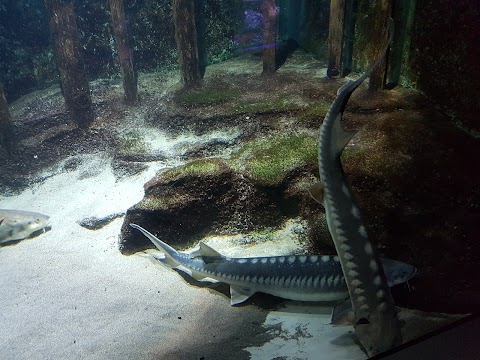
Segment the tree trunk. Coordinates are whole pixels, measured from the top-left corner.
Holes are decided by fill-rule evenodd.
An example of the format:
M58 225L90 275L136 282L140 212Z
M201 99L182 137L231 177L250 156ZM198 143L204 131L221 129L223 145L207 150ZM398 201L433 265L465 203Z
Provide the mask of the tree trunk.
M13 136L13 125L9 111L4 90L3 85L0 81L0 148L6 151L8 155L12 155L14 143Z
M262 54L263 62L263 74L270 75L275 73L276 69L276 34L277 20L278 10L275 0L263 0L261 8L262 8L263 20L263 56Z
M395 32L389 60L390 60L388 72L387 86L392 87L396 86L399 82L402 73L406 73L409 71L406 67L410 52L410 35L412 28L415 10L415 0L406 0L402 1L395 1L393 5L393 17L395 20Z
M62 90L68 110L74 120L80 128L88 128L94 119L90 90L88 81L85 75L84 65L80 50L79 37L72 0L45 0L50 13L50 25L57 65L59 71Z
M386 44L388 37L388 21L391 15L392 5L390 0L375 0L373 11L374 16L371 20L373 30L372 34L371 43L370 62L372 64L379 58ZM374 71L370 77L369 86L369 92L376 92L384 87L386 78L387 66L387 57L378 68Z
M194 9L194 0L173 0L173 9L175 28L175 35L177 47L179 55L179 61L181 72L181 78L186 87L198 84L201 79L201 75L199 61L197 34Z
M358 10L358 1L345 1L345 9L343 29L343 40L341 60L341 72L340 76L344 77L348 74L353 70L353 54L355 35L355 29L356 17Z
M197 35L197 46L199 59L199 63L200 77L203 78L206 70L207 63L206 40L206 34L205 11L205 0L195 0L194 3L195 20Z
M125 16L124 5L124 0L109 0L113 29L118 56L118 61L121 68L123 79L123 84L125 95L125 100L130 106L138 103L137 78L133 64L133 52L129 45L127 24Z
M344 34L345 1L346 0L331 0L330 5L329 35L328 42L328 64L327 75L330 79L341 74L342 60L342 50Z

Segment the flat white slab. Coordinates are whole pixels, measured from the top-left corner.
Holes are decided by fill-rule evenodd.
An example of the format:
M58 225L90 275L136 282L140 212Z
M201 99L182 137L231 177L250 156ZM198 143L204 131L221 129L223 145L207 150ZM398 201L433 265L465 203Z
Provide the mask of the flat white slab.
M272 332L276 335L272 340L259 347L250 347L246 349L252 354L252 359L263 360L276 358L287 359L346 360L362 360L367 358L354 341L353 332L353 327L347 326L333 326L329 324L332 310L332 306L308 305L297 302L287 302L285 308L278 311L272 311L268 315L264 326L270 327Z

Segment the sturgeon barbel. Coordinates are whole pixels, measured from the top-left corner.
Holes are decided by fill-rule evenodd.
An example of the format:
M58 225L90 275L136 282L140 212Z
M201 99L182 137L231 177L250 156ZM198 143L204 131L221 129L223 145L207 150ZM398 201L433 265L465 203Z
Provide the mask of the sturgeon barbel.
M341 164L340 157L343 150L355 133L344 129L341 124L344 109L352 93L375 69L384 58L393 37L393 20L391 20L389 28L390 33L388 42L382 54L373 67L356 81L349 81L338 90L336 98L332 104L320 128L319 139L319 168L321 187L311 192L316 194L316 200L322 203L325 209L328 227L337 251L352 303L354 315L354 325L357 337L369 356L380 353L400 344L401 338L396 311L381 262L369 239L360 211L353 200L351 191L345 179L345 175Z
M237 258L226 257L204 243L200 242L199 250L189 253L178 252L149 232L136 224L129 225L142 232L164 254L163 258L154 257L169 267L175 268L180 267L188 270L191 276L197 280L209 278L229 284L231 296L231 305L240 304L257 292L261 292L292 300L305 301L332 301L344 299L348 296L347 288L342 272L338 257L331 255L307 255ZM407 282L415 273L416 269L408 264L389 259L382 259L391 286Z

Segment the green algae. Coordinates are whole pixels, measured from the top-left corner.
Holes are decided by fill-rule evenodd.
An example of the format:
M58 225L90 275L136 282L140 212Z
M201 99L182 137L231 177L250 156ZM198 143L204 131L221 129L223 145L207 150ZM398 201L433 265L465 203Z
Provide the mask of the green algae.
M222 168L221 164L222 160L217 158L213 158L209 159L202 159L193 161L178 167L173 168L163 172L160 176L163 181L172 181L177 179L183 176L203 176L214 175L220 172Z
M317 140L315 136L291 134L293 135L281 134L283 135L273 135L265 138L254 140L246 144L232 157L231 166L241 171L243 169L248 176L265 185L275 185L282 181L288 171L302 165L316 162L317 158Z
M178 197L172 196L157 196L153 197L146 197L141 201L135 205L136 209L156 211L154 210L168 210L180 200Z

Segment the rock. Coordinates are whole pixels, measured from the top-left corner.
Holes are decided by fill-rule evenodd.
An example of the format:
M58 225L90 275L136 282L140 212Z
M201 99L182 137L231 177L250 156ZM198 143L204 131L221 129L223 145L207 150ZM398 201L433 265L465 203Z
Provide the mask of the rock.
M286 173L286 177L274 184L264 183L262 179L255 178L246 172L237 171L227 160L215 158L191 162L181 167L161 172L144 186L145 196L143 200L128 210L122 229L120 248L123 253L130 253L152 247L150 241L139 235L128 226L129 223L135 223L168 240L170 244L176 244L182 246L198 241L208 234L226 235L243 234L267 228L278 228L287 220L296 216L302 211L306 213L300 203L306 200L312 206L316 206L313 200L308 199L307 191L299 192L294 185L307 173L310 177L313 170L311 166L302 164Z
M85 218L78 222L79 225L90 230L97 230L102 228L110 223L114 220L119 217L121 217L126 213L115 213L101 218L95 217L91 217Z
M134 162L148 162L161 161L165 161L167 158L164 153L160 152L146 153L133 153L129 152L131 153L119 153L115 154L115 161Z
M227 149L233 146L235 142L234 140L228 140L215 138L205 143L201 143L195 146L191 149L185 152L181 157L185 159L192 159L218 155L218 154L223 152Z
M148 168L148 165L143 163L127 161L124 161L117 158L112 159L112 169L116 179L120 180L140 173Z

